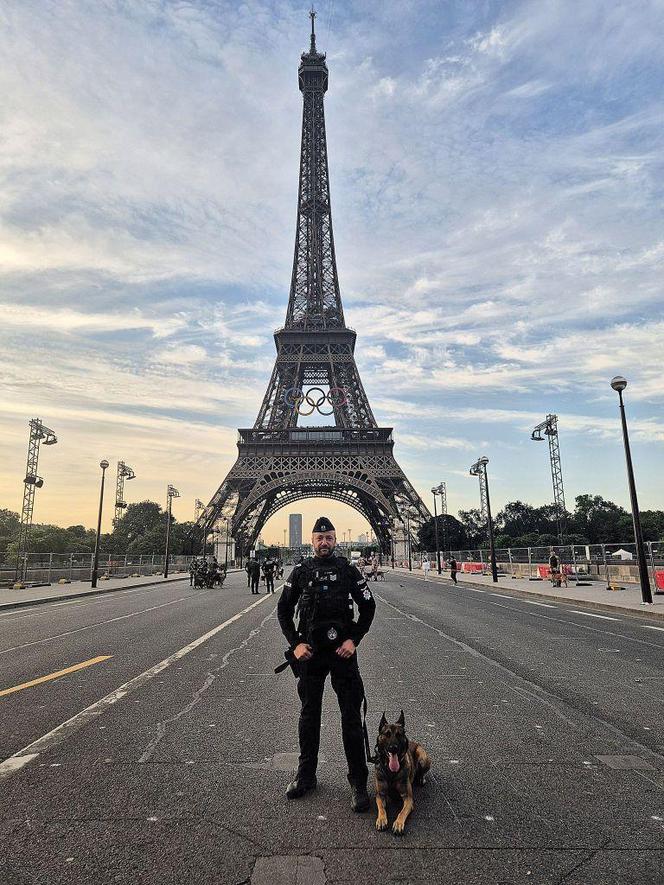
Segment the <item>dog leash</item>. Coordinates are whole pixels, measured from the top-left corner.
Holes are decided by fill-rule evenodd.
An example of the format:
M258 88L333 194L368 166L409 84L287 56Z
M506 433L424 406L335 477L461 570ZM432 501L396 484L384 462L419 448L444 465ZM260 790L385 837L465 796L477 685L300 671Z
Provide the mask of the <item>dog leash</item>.
M377 760L377 754L372 755L370 751L370 746L367 727L366 723L367 709L368 706L366 696L363 689L363 733L367 763L374 764Z

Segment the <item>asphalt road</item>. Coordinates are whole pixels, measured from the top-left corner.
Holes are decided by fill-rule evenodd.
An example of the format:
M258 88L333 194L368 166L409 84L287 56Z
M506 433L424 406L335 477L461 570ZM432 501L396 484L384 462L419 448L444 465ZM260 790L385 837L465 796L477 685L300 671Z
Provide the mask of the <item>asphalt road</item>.
M513 597L508 592L447 587L403 574L374 585L378 606L374 626L358 650L370 707L368 722L372 743L382 710L394 720L403 707L409 734L424 745L434 761L429 782L418 791L404 839L374 829L375 812L356 816L350 811L336 700L327 686L318 791L295 803L283 797L297 749L295 680L288 673L272 675L284 649L275 614L277 596L250 596L243 574L234 574L220 591L192 591L186 581L0 614L0 882L4 885L43 883L218 883L264 885L367 882L392 883L664 883L664 736L664 629L656 622Z

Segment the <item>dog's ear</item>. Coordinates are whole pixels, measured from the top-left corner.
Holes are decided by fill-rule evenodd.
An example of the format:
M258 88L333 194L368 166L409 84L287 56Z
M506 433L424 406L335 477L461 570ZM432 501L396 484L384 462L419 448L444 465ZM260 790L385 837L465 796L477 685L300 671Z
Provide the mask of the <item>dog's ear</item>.
M387 720L385 714L385 712L383 712L379 725L379 732L383 730L383 729L387 724Z
M401 710L400 715L398 721L398 725L402 726L400 727L405 727L405 719L403 710Z

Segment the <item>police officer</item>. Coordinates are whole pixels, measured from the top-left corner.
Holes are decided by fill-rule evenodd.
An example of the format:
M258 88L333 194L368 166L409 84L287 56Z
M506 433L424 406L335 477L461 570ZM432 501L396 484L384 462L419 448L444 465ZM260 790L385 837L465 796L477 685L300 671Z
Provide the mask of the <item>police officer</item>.
M276 563L270 556L264 561L262 569L265 580L267 593L274 593L274 582L276 566Z
M356 813L368 810L367 779L368 775L363 738L361 711L364 691L357 661L356 647L370 627L375 613L375 601L360 571L341 556L335 556L336 536L334 527L329 519L320 517L313 526L312 543L315 555L295 567L285 584L277 609L279 623L293 654L301 709L298 728L300 752L296 777L287 787L286 795L290 799L297 799L316 787L316 773L320 736L323 691L327 675L331 675L332 686L337 696L341 713L343 741L352 796L351 806ZM295 605L298 605L299 621L296 629L294 622ZM359 618L354 622L353 601L358 606Z

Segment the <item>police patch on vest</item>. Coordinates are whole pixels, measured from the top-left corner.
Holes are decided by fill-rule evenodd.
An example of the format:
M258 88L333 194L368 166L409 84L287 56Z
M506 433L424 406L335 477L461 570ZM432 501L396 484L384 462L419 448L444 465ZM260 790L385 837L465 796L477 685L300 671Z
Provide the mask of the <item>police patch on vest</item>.
M327 636L328 638L331 642L335 641L338 637L338 632L335 627L330 627L327 632Z
M368 601L372 598L372 596L371 591L367 588L366 588L363 593L363 598Z

